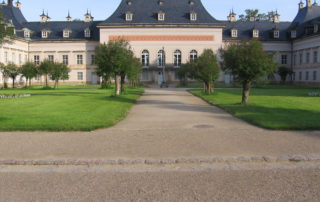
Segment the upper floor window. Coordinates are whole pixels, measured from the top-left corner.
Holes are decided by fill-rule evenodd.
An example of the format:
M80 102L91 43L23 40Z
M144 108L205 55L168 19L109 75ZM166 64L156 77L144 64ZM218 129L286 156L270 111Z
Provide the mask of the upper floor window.
M143 67L148 67L149 65L149 52L146 50L145 49L142 53L142 58L141 56L142 62Z
M64 65L68 65L69 64L68 59L68 55L63 55L63 63Z
M165 13L163 12L159 12L158 15L158 21L164 21L165 19Z
M303 54L301 52L299 55L299 64L302 65L303 61Z
M8 52L4 52L4 63L8 63Z
M157 64L159 67L164 67L165 65L165 54L164 50L160 50L158 53Z
M77 55L77 63L78 65L82 65L83 63L83 55Z
M297 63L297 55L293 55L293 62L295 66Z
M35 55L34 58L34 63L35 65L39 65L40 63L40 56L39 55Z
M129 12L127 13L126 14L126 21L132 21L133 19L133 13Z
M174 66L176 67L180 67L181 65L181 56L182 58L181 51L180 50L176 50L174 53Z
M192 50L190 53L190 61L195 61L197 59L198 55L197 51L196 50Z
M95 63L95 55L91 55L91 65L94 65Z
M84 32L85 38L90 38L91 37L91 33L90 29L85 29Z
M259 38L259 31L260 30L254 29L252 34L254 35L252 35L253 37L254 38Z
M279 38L280 36L280 31L278 30L274 30L274 38Z
M287 55L282 55L281 58L281 63L282 65L286 65L287 63Z
M318 51L314 51L314 55L313 60L314 63L318 63Z
M49 55L48 58L48 59L50 62L54 62L54 56L53 55Z
M308 51L306 54L306 63L309 64L310 62L310 53Z
M233 38L237 38L238 36L238 30L236 29L232 29L231 32L231 37Z
M297 37L297 33L296 30L292 30L291 33L291 38L296 38Z
M317 71L313 71L313 80L316 81L317 79Z
M315 24L314 27L314 33L317 33L318 31L318 24Z
M193 12L191 12L190 15L190 20L192 21L196 21L197 19L197 13Z

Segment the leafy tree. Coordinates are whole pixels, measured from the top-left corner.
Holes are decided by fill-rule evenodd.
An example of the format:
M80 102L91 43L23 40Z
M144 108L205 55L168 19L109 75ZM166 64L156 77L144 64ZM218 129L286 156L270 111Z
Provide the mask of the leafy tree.
M123 40L118 40L114 41L109 41L108 44L102 44L96 48L96 57L95 62L98 66L97 72L101 75L105 75L113 74L115 79L115 94L120 96L120 92L124 90L124 85L124 80L129 70L130 62L132 62L133 54L130 48L129 43Z
M244 14L239 15L239 20L242 21L249 21L250 19L250 17L254 17L256 21L264 21L268 20L273 16L275 16L273 15L277 13L274 11L273 11L266 13L259 13L259 10L257 9L246 9Z
M195 78L192 75L192 69L194 69L193 66L194 63L193 62L189 62L187 63L181 65L181 66L176 73L177 73L179 79L181 83L181 85L186 86L187 86L188 82L188 78Z
M62 63L53 63L52 68L50 72L50 74L53 80L55 81L54 88L55 90L58 86L59 80L65 80L69 78L69 74L70 70L67 66Z
M217 56L215 55L211 49L206 49L198 58L196 61L192 61L185 64L181 66L180 70L178 72L179 77L181 78L181 77L185 78L186 77L195 79L200 80L204 83L204 91L209 94L213 93L214 89L214 82L219 78L220 72L220 67L217 60Z
M26 87L28 84L28 80L29 82L29 86L31 86L31 79L36 77L38 73L38 72L37 68L35 64L31 62L28 62L23 65L22 65L21 69L21 73L26 79Z
M3 76L3 88L8 88L7 80L9 77L9 70L7 66L2 63L0 63L0 70Z
M9 22L6 22L2 15L1 10L0 13L0 45L4 43L8 43L9 42L14 38L14 27L13 25L8 23Z
M286 79L289 74L290 77L293 73L293 71L289 68L284 66L280 66L278 69L277 73L280 75L282 83L285 83L286 81Z
M52 70L53 66L53 62L48 60L45 60L41 62L39 66L39 74L45 76L45 84L47 88L48 86L48 77L50 74Z
M221 56L223 60L222 64L224 71L229 72L233 75L235 80L239 81L243 85L242 104L247 104L249 99L250 91L251 86L252 82L257 81L266 76L270 75L275 69L276 63L273 58L274 54L267 54L263 49L262 43L256 40L248 41L245 40L239 43L233 43L226 46L226 48L221 50Z
M20 68L16 65L13 63L9 63L7 66L8 75L12 80L12 87L15 88L15 82L16 78L20 73Z
M130 83L131 87L136 87L139 82L140 78L139 78L142 71L141 64L139 59L132 56L129 59L129 63L127 71L127 76Z
M217 57L213 52L211 49L206 49L198 58L193 65L195 69L194 68L193 74L194 78L195 78L204 82L204 91L209 94L213 93L214 89L214 82L219 78L220 72L220 67L218 63Z

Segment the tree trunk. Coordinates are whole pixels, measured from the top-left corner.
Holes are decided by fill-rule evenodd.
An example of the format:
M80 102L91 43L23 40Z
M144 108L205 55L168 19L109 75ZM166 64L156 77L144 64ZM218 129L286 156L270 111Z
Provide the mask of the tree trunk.
M48 75L45 75L45 79L46 87L48 87Z
M55 91L58 86L58 80L55 80L55 81L54 89Z
M29 87L31 87L31 83L32 85L31 80L33 79L29 78Z
M15 79L12 78L13 89L14 87L15 89Z
M121 94L124 93L125 89L125 74L121 74Z
M121 77L119 73L115 73L115 93L117 96L120 95L120 87Z
M26 87L28 87L28 78L26 78L25 88Z
M242 100L242 104L244 105L248 104L250 92L251 85L251 81L246 81L248 82L243 82L243 89Z

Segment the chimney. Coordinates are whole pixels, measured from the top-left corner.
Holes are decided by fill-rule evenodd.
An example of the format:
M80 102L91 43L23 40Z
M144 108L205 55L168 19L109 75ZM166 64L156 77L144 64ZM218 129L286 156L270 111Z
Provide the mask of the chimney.
M307 7L311 7L312 5L311 0L306 0L307 6Z
M16 3L16 7L21 10L21 2L18 0Z
M13 6L13 0L8 0L8 6Z
M298 3L299 7L299 11L300 10L304 8L304 3L301 1L303 0L301 0L299 4Z

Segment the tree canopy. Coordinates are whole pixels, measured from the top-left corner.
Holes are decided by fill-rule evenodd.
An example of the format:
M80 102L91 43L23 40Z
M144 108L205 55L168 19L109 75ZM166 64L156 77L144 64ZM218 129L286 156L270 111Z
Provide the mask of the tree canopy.
M235 80L239 82L243 85L243 89L242 104L247 104L249 98L250 90L252 82L260 80L264 77L274 73L277 64L274 60L274 54L269 54L264 52L263 48L262 43L256 40L246 41L245 40L239 43L233 43L228 45L223 49L221 51L221 56L223 60L222 65L223 70L233 75Z
M2 12L0 12L0 45L4 43L10 42L10 40L14 38L14 29L15 29L13 24L8 23L3 17Z
M255 21L264 21L271 20L269 19L277 13L276 11L271 11L267 13L260 13L258 9L246 9L244 14L239 15L239 20L242 21L249 21L251 16L255 18Z
M28 80L29 82L29 86L31 86L31 79L36 77L38 73L38 71L35 64L31 62L29 62L25 63L25 64L21 66L20 72L26 79L26 87L28 84Z

